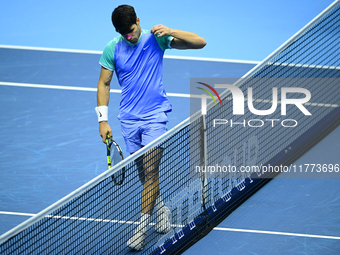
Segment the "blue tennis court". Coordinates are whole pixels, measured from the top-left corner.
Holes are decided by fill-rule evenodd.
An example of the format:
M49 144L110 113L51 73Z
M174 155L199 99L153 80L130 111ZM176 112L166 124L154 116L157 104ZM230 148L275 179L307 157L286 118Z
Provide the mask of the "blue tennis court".
M102 52L9 46L2 45L0 49L0 100L1 108L0 137L0 167L1 171L0 192L0 236L98 176L108 169L105 157L106 149L99 136L97 119L94 109L96 105L96 88L100 70L99 59ZM239 206L225 219L204 237L182 254L338 254L340 250L340 202L340 178L285 178L284 173L272 180ZM255 61L239 61L166 56L164 60L164 82L167 93L173 106L173 112L169 114L168 130L174 127L190 116L190 78L230 78L241 77L259 63ZM325 164L334 166L339 164L340 128L338 127L291 165L298 166L309 164ZM122 147L125 157L128 156L117 119L120 97L120 88L114 76L111 88L109 118L114 138ZM99 203L118 203L132 199L138 192L134 191L124 198L104 198ZM112 242L125 242L126 236L114 236ZM110 231L105 216L101 231ZM107 217L112 222L120 215L118 211ZM134 225L138 220L137 216L130 212L132 220L129 224ZM162 241L162 237L153 234L148 238L157 238ZM131 254L127 248L119 252ZM332 72L338 71L337 67L331 66ZM173 191L177 188L175 184L171 184ZM88 220L97 221L90 215ZM105 241L102 254L106 252ZM137 174L133 178L138 182ZM88 229L89 236L92 230Z
M25 49L1 48L1 60L5 60L1 65L1 102L2 106L1 123L1 167L2 171L1 186L1 233L4 233L95 177L106 169L106 163L103 158L104 148L99 138L93 106L95 102L95 89L99 66L97 62L100 54L78 53L71 53ZM333 254L340 249L340 239L339 234L340 222L337 213L339 209L339 179L274 179L234 212L208 235L188 250L185 254L296 254L300 253L317 254ZM214 76L227 77L241 76L253 67L256 63L215 62L175 59L164 59L165 84L173 84L168 91L175 110L169 116L170 128L189 116L189 88L184 85L189 82L189 77L209 77L213 66ZM337 163L340 144L339 127L296 163ZM118 107L111 107L110 119L114 124L114 138L123 145L119 124L115 117L118 113ZM112 103L119 103L119 93L112 92ZM180 70L184 73L179 81L172 74ZM51 68L41 68L51 63ZM116 83L111 89L119 89Z

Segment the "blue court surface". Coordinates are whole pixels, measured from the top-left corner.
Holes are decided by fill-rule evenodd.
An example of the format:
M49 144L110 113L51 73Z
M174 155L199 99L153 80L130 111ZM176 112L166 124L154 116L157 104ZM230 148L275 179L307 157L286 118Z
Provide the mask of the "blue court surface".
M0 189L0 234L4 233L68 194L106 170L107 166L104 156L105 148L99 136L97 119L94 109L96 105L96 88L100 69L99 62L100 52L90 52L32 49L2 46L0 50L0 102L1 106L0 123L0 168L1 172ZM273 180L244 203L205 237L189 249L183 254L340 254L340 179L306 179L278 178ZM188 58L165 57L164 62L164 84L173 106L173 112L169 114L169 129L189 117L189 108L190 78L199 78L240 77L256 65L256 62L221 60L217 61ZM339 164L340 132L339 127L297 161L296 165L308 163L331 164ZM114 76L111 86L112 91L110 100L109 121L113 130L114 138L122 147L126 156L124 141L120 134L120 126L117 119L119 103L119 87Z

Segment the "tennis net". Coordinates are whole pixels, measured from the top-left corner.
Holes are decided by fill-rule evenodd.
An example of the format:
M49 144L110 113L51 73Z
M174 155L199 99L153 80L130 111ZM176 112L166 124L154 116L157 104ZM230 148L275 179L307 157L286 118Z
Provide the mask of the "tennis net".
M255 109L266 109L272 98L271 88L274 81L277 88L290 87L304 87L312 93L312 101L307 107L313 116L303 116L300 109L294 108L288 109L289 119L294 119L299 123L296 127L275 129L270 124L260 128L243 127L243 123L255 117L248 111L242 116L233 116L235 122L239 123L236 128L227 128L221 125L214 127L211 123L216 119L230 119L230 110L233 106L229 91L222 93L223 106L208 104L206 117L202 117L200 111L181 123L161 137L144 148L41 212L0 237L0 248L2 254L125 254L131 251L126 245L140 220L142 186L137 173L142 164L147 164L149 159L158 156L150 153L153 147L162 147L161 154L159 186L164 203L171 210L171 231L165 234L159 234L154 230L157 220L157 211L153 214L146 238L146 243L140 254L179 254L205 235L244 201L278 173L259 173L245 174L239 171L227 175L209 176L201 171L196 171L196 166L200 167L218 163L231 163L238 167L242 165L289 165L339 124L340 114L339 108L340 48L340 1L336 1L261 63L234 84L243 91L250 87L254 88L256 98L253 102ZM111 179L111 175L123 167L127 170L123 185L115 186ZM217 84L216 80L192 79L191 83L203 82ZM281 112L272 114L271 119L281 119ZM266 116L256 116L257 120L265 121Z

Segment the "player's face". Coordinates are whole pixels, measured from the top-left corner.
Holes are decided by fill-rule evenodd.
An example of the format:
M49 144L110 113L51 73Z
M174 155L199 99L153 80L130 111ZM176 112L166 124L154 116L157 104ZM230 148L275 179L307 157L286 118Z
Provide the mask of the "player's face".
M141 28L139 24L140 24L139 18L137 18L137 22L131 26L130 31L127 32L129 33L123 34L122 34L125 38L127 40L131 43L137 43L138 40L140 36L141 32Z

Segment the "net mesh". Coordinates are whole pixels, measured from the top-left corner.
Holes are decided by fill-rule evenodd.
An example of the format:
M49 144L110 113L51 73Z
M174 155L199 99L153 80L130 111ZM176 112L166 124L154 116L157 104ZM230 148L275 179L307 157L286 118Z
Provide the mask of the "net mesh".
M120 168L114 167L47 210L42 214L21 225L18 229L1 236L1 253L6 254L125 254L131 251L126 244L140 222L142 184L138 172L147 170L151 175L159 171L159 178L154 178L153 187L159 187L164 203L171 211L171 231L165 234L160 234L154 229L158 219L158 212L156 207L150 221L144 247L140 254L173 254L180 253L199 239L267 181L267 179L255 179L251 176L236 172L214 178L203 179L194 166L206 165L212 162L222 164L230 162L236 166L256 164L264 165L276 158L328 116L338 110L339 94L339 86L336 78L340 78L340 32L340 6L337 2L311 26L285 45L279 52L251 72L246 79L242 79L238 85L243 92L249 87L254 88L254 109L268 109L268 101L272 100L271 89L274 77L279 99L281 95L280 88L292 86L306 88L313 94L312 102L306 106L313 116L309 118L303 115L298 108L286 108L290 119L297 119L298 125L293 128L282 128L279 132L271 127L270 123L261 128L245 128L239 123L236 128L228 129L222 126L214 127L211 124L215 118L230 119L230 109L232 109L232 100L227 100L230 95L226 94L223 99L223 106L215 106L208 110L206 121L206 139L204 139L204 125L202 117L184 122L157 143L161 149L151 152L149 147L122 163L120 167L125 166L126 176L123 185L114 185L110 176ZM243 116L233 116L233 122L241 123L254 117L248 111ZM277 111L270 116L271 119L282 119L281 112ZM160 165L153 163L161 157ZM309 82L313 77L316 82ZM265 121L265 117L257 118ZM148 200L154 202L154 197ZM192 82L199 81L192 78Z

